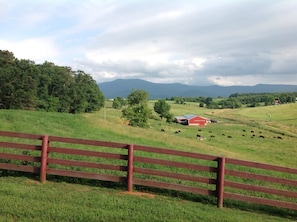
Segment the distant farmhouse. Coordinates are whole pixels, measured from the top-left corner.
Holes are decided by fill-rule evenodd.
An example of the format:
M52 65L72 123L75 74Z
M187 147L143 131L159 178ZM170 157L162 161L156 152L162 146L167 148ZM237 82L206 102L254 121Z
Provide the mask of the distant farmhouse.
M206 126L207 124L211 122L211 120L207 118L191 114L187 114L183 116L175 116L175 122L185 125L191 125L202 126Z
M280 105L281 103L279 99L275 99L274 101L274 105Z

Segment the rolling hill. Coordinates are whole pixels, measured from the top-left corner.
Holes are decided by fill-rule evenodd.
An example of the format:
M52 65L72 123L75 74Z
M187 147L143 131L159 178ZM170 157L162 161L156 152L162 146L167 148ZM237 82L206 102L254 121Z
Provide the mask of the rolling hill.
M139 79L119 79L109 82L99 83L100 90L101 90L107 99L118 97L127 97L133 89L139 89L147 91L149 93L150 99L156 99L171 98L172 96L193 97L197 97L202 96L207 97L211 97L215 98L220 96L223 97L227 97L235 93L250 93L291 92L297 92L297 85L278 85L260 84L253 86L227 86L227 87L215 85L207 86L200 86L188 85L176 83L167 84L161 83L154 83L147 81Z

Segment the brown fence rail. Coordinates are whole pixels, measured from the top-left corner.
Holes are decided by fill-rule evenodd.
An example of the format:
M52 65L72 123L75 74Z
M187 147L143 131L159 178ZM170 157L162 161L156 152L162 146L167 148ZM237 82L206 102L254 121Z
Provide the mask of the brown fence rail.
M0 131L0 170L7 170L27 172L39 174L41 183L45 181L47 175L52 175L90 179L114 182L125 183L129 192L133 192L133 186L138 185L179 191L196 194L208 195L216 197L218 207L223 207L223 200L228 199L297 210L297 169L239 160L202 154L130 144L71 138Z

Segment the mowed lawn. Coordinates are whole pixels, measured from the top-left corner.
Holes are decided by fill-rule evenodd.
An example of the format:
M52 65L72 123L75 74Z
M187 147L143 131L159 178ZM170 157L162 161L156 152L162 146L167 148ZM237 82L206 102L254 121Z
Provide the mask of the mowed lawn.
M205 127L193 127L183 126L173 123L169 124L159 119L156 113L152 113L153 119L149 120L150 128L144 129L129 127L125 121L120 118L122 112L110 108L110 104L98 112L89 114L77 114L49 113L30 111L6 110L0 110L0 130L52 135L120 142L146 145L235 158L296 168L297 150L296 146L297 138L295 133L297 120L294 116L296 112L297 104L285 104L275 107L244 108L236 110L209 110L192 103L181 105L170 103L173 115L181 115L190 113L200 115L218 120L218 123L209 125ZM39 183L37 178L24 177L17 174L13 176L0 176L0 183L0 221L295 221L297 216L295 212L270 208L266 210L255 208L250 205L227 204L228 208L218 209L211 200L199 198L193 200L173 195L158 195L154 193L136 193L132 196L125 193L123 187L117 188L111 185L110 188L95 182L84 185L74 179L72 183L56 180L50 180L43 184ZM200 141L195 137L200 133L206 140ZM175 134L176 130L180 129L181 133ZM148 104L153 107L153 100ZM228 138L229 134L233 138Z

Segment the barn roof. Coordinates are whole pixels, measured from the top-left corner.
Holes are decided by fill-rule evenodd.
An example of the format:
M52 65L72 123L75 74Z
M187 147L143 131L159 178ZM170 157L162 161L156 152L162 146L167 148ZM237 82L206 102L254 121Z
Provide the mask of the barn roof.
M189 120L195 117L197 117L197 115L191 114L185 114L187 115L179 116L175 116L176 119L185 119Z
M187 118L186 119L190 120L191 119L197 116L197 115L190 114L187 114L183 116Z
M201 116L200 116L192 114L186 114L182 116L175 116L176 119L185 119L189 120L194 118L197 117L201 118L202 119L207 119L205 120L209 119Z

